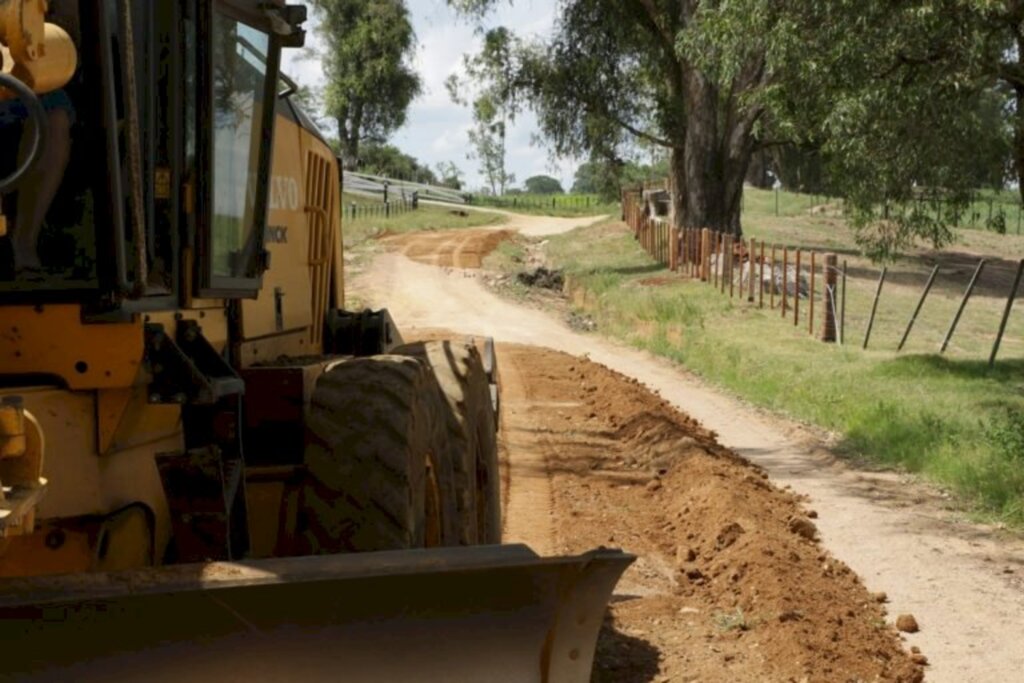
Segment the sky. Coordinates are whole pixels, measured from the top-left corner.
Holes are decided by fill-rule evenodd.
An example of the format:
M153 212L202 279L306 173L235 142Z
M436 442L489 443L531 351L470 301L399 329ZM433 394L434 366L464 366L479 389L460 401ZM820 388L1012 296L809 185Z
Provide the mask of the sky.
M485 185L478 161L466 159L470 148L467 134L472 125L472 116L467 108L452 103L444 84L449 75L462 72L462 55L479 50L480 40L469 22L459 19L443 0L407 0L419 44L413 64L423 80L423 93L409 108L407 124L392 136L391 143L433 169L441 162L454 162L462 171L469 187L474 190ZM578 162L573 160L552 163L546 148L531 143L537 131L536 118L526 111L509 130L507 144L507 168L515 175L517 187L528 177L543 174L559 178L567 191L571 186ZM488 21L489 25L509 26L519 35L547 37L553 29L556 3L551 0L516 0L501 6ZM318 85L321 81L319 64L312 60L298 58L299 50L287 50L283 60L283 70L301 84Z

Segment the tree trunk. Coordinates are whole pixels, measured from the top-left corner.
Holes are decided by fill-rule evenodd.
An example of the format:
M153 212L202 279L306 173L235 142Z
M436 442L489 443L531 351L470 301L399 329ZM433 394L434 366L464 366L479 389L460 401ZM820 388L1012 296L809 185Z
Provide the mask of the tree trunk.
M1016 110L1014 121L1013 152L1018 181L1018 190L1021 198L1021 202L1024 203L1024 86L1020 85L1014 85Z
M743 184L750 162L753 146L751 133L754 117L735 114L735 102L725 102L728 115L723 117L719 90L696 69L691 69L686 78L686 93L687 113L684 150L673 150L671 167L673 188L683 187L685 191L674 193L675 224L680 227L705 228L742 236L741 215Z
M354 170L360 167L359 155L363 121L363 108L361 104L357 104L350 123L347 119L348 109L345 110L345 118L338 117L338 127L344 167L348 170Z
M687 223L686 200L686 190L687 186L686 173L686 158L682 149L674 148L670 150L669 163L669 188L671 199L671 211L670 218L673 226L681 230L687 228L704 227Z
M752 155L750 165L746 177L746 182L755 187L762 189L770 189L773 184L769 175L769 157L766 151L762 149Z
M349 147L349 137L346 131L344 119L339 117L337 120L339 135L340 156L344 170L349 171L353 171L357 170L357 158L352 154L352 150Z

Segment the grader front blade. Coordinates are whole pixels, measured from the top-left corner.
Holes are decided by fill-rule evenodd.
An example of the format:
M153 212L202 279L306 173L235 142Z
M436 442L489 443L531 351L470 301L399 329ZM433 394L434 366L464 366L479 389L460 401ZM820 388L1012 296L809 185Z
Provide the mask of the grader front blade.
M634 558L620 551L600 549L577 556L541 558L522 545L306 557L172 566L132 572L0 580L0 679L70 681L344 681L348 683L415 682L532 682L583 683L589 681L597 636L614 586Z

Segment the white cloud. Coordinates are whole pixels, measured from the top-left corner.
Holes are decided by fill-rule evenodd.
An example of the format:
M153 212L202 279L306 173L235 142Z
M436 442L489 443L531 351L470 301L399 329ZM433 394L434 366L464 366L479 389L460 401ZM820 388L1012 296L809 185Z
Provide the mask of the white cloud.
M466 108L453 104L444 83L452 73L461 73L463 54L475 52L479 48L480 38L469 23L459 19L443 0L411 0L408 2L419 44L413 63L423 79L424 92L410 107L407 124L393 136L392 143L432 168L438 163L452 161L463 170L471 187L484 185L477 162L465 159L469 150L468 132L472 127L472 116ZM548 174L558 176L567 188L571 185L577 162L561 163L552 168L547 149L530 145L537 128L535 117L526 112L508 131L508 163L510 170L521 181L533 175ZM555 3L550 0L517 0L498 9L489 24L508 26L521 36L546 36L554 26ZM316 85L322 83L322 74L317 60L299 59L299 51L287 51L283 62L285 71L301 84Z
M431 151L444 157L444 160L450 160L461 153L464 157L466 139L468 139L468 132L472 127L469 123L455 128L445 129L433 142L430 147Z

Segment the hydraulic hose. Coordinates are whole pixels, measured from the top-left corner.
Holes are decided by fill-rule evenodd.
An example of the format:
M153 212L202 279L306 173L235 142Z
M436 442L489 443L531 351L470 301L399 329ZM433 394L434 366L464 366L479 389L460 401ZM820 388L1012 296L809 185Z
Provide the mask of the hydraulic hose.
M35 167L40 162L45 145L47 117L44 107L38 97L24 82L10 74L0 72L0 86L14 92L28 111L34 129L30 151L26 158L12 174L0 180L0 195L16 188Z

